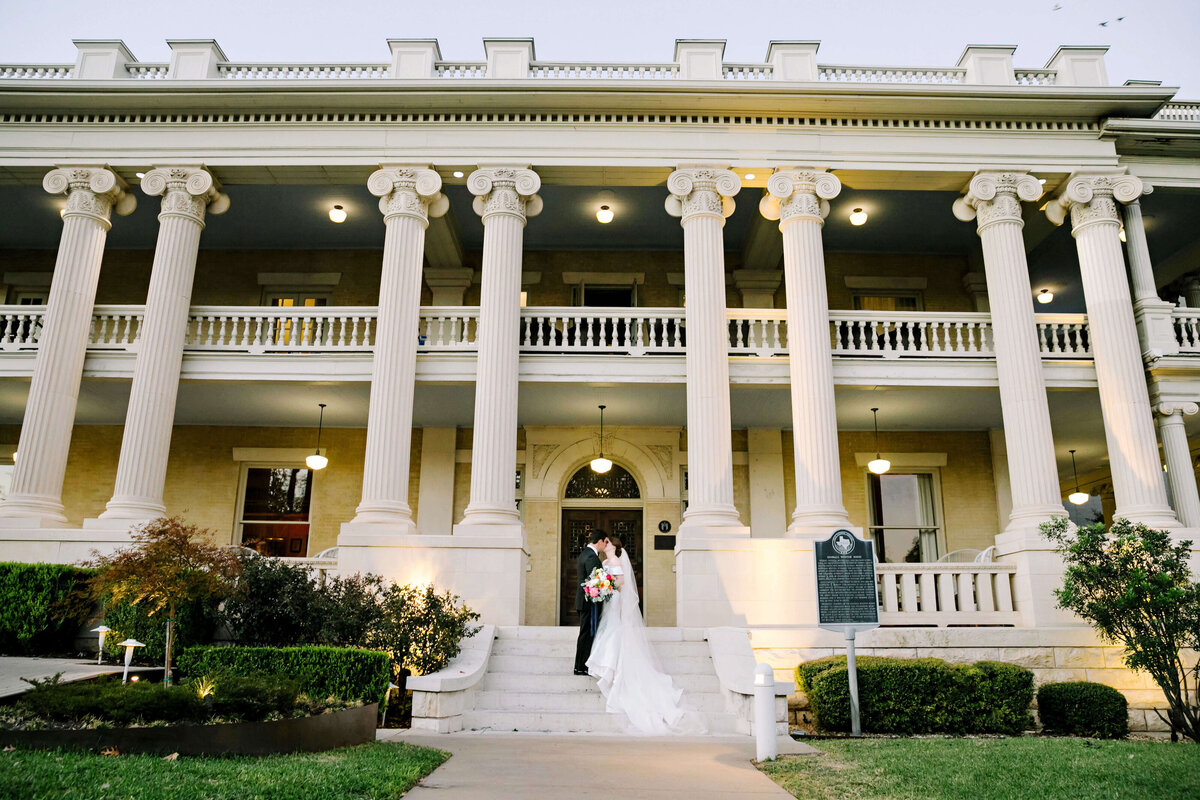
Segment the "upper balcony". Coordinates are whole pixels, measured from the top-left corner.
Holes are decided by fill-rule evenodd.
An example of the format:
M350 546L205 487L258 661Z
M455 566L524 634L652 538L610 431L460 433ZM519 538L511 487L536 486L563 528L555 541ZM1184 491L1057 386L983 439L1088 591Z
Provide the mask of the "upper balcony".
M303 380L334 377L351 381L369 380L377 311L375 307L260 308L193 306L184 343L185 378ZM683 382L687 332L683 308L632 308L531 307L522 309L519 336L522 380L605 379L632 382ZM829 326L837 378L846 382L868 375L885 382L920 384L940 380L962 385L994 384L994 343L989 313L830 311ZM727 314L732 381L744 383L786 383L788 346L785 309L728 309ZM416 346L419 356L418 377L427 380L473 380L479 307L422 307ZM131 376L145 307L141 306L99 306L93 316L85 374L115 378ZM1087 317L1077 314L1037 314L1037 335L1050 382L1091 382ZM0 306L0 376L31 376L45 310L45 306ZM946 377L947 366L958 372L957 380ZM1180 336L1193 335L1183 325Z

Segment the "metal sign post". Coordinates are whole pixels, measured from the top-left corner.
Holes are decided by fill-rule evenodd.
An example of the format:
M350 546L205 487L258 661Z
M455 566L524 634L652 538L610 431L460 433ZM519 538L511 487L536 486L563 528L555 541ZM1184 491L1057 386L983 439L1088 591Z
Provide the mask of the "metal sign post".
M861 737L861 720L855 652L856 632L878 628L878 599L872 542L860 538L849 530L837 530L827 540L814 542L818 622L819 628L843 632L847 649L847 666L851 711L851 736Z

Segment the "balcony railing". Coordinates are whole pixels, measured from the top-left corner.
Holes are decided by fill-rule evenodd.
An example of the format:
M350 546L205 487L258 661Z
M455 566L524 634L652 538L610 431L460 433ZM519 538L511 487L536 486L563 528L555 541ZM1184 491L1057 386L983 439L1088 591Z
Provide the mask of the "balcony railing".
M376 307L196 307L190 310L184 345L186 350L257 354L370 352L374 347L377 315ZM533 307L522 309L518 334L520 352L529 354L622 355L636 357L685 354L686 342L685 310L681 308L617 308ZM829 318L832 353L840 357L899 359L954 359L995 358L990 315L981 313L830 311ZM788 353L786 311L773 309L728 309L729 355L760 358L785 357ZM475 352L479 307L423 307L419 313L418 352ZM1036 315L1037 334L1042 357L1056 359L1088 359L1091 354L1085 315ZM96 306L88 347L97 350L135 350L144 312L143 306ZM0 350L28 350L37 348L45 313L45 306L0 306ZM1182 352L1200 353L1200 310L1184 309L1176 315L1176 333Z
M1013 602L1012 580L1017 568L1013 564L993 563L883 563L876 566L880 604L880 623L886 625L934 625L938 626L1019 625L1019 613Z
M1177 307L1172 310L1175 338L1181 354L1200 354L1200 308Z

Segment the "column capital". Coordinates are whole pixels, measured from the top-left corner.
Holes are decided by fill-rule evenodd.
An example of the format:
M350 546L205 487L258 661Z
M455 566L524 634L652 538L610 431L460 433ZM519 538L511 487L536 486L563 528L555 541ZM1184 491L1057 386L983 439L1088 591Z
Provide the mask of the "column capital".
M129 187L122 178L104 165L80 165L76 166L60 166L46 174L43 180L43 188L50 194L67 194L67 205L63 216L85 216L100 222L107 230L110 225L111 212L115 210L120 216L129 215L136 207L136 196L129 192Z
M522 222L537 215L542 211L542 200L537 193L541 184L539 175L528 167L510 166L478 168L467 178L467 188L475 197L472 208L484 220L493 215L504 214L520 217Z
M423 224L428 224L428 219L442 216L449 208L448 198L441 192L442 180L437 172L425 166L401 165L383 165L368 178L367 185L369 191L380 198L378 206L386 221L397 216L409 216L417 219Z
M1041 183L1029 173L1015 171L989 172L980 171L972 178L964 194L953 203L953 212L960 221L978 220L979 231L993 223L1004 221L1023 224L1020 203L1038 199L1043 192Z
M1120 224L1120 216L1117 203L1131 203L1146 192L1146 187L1140 179L1121 170L1109 172L1083 172L1072 175L1057 197L1046 206L1046 215L1055 226L1063 224L1069 211L1075 233L1091 224L1102 223Z
M1178 414L1181 422L1183 416L1190 416L1200 412L1200 407L1197 403L1185 401L1160 402L1155 408L1156 413L1164 417L1170 417Z
M151 196L163 195L159 219L169 216L182 216L203 226L206 211L215 214L222 214L229 208L230 198L221 191L221 185L205 167L197 165L159 166L144 174L141 183L142 191Z
M780 169L768 179L766 192L759 203L759 211L767 220L780 220L781 224L797 218L809 219L821 223L830 211L828 201L840 193L842 185L838 177L820 168Z
M670 215L684 219L695 216L715 216L722 219L731 216L735 208L733 198L741 189L740 178L732 171L723 167L707 166L681 166L668 177L667 186L670 193L665 202L665 208Z

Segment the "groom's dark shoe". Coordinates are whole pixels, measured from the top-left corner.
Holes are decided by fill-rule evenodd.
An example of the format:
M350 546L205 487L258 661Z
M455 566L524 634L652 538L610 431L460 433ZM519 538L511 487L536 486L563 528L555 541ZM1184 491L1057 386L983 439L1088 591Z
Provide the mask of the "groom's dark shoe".
M579 676L589 676L589 672L585 669L585 670L574 669L574 675Z

